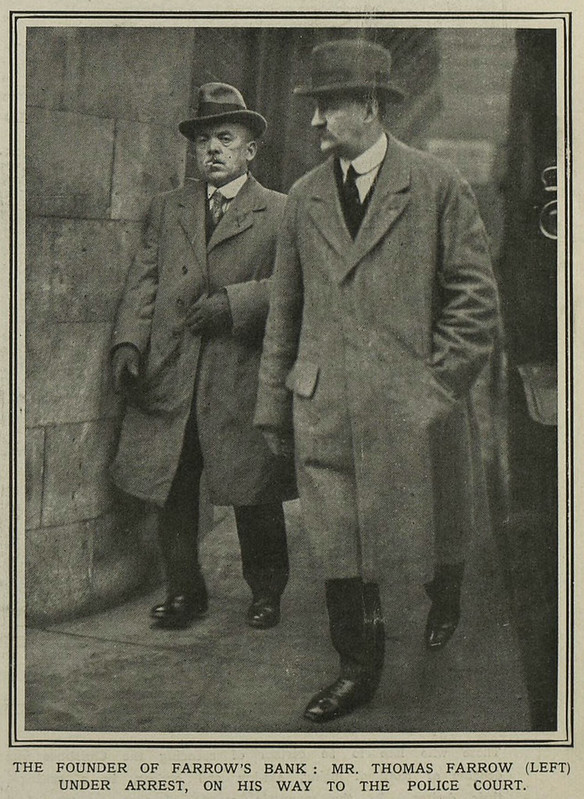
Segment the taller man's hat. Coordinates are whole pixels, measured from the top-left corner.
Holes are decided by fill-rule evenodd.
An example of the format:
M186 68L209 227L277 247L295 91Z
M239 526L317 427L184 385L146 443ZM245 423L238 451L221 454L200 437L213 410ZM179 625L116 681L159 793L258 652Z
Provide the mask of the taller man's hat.
M267 123L264 117L260 114L247 108L242 94L234 87L225 83L213 82L202 85L198 90L197 107L194 118L181 122L178 127L181 133L188 139L193 139L201 127L222 122L237 122L247 125L251 130L256 138L262 137L267 127Z
M317 97L322 94L326 94L356 90L375 91L383 92L390 100L399 101L403 99L403 92L390 80L391 66L391 53L380 45L361 39L345 39L317 45L312 52L311 81L309 85L303 85L294 89L294 94Z

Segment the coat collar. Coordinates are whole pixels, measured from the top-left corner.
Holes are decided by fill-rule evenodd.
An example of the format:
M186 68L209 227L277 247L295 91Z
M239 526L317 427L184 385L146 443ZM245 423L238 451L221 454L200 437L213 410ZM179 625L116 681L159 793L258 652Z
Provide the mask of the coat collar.
M250 173L247 180L230 204L228 210L215 229L208 243L207 248L208 253L222 242L239 234L253 225L253 212L262 210L266 208L265 190Z
M341 258L331 260L331 265L339 282L343 280L391 228L400 216L409 201L410 169L403 148L397 140L388 134L388 148L379 172L372 198L356 238L352 239L346 227L334 176L334 159L329 159L317 173L311 189L309 210L313 220L320 231Z
M179 213L179 220L203 269L206 269L206 261L208 253L222 242L242 232L253 225L253 212L266 209L265 188L250 174L244 185L230 204L228 211L221 220L207 244L205 234L206 184L202 181L195 180L186 185L177 202Z

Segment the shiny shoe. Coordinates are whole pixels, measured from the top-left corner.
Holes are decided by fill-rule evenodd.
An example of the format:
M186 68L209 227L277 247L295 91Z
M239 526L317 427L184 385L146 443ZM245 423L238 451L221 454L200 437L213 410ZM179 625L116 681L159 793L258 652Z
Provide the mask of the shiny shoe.
M162 603L153 607L150 614L155 620L155 626L159 628L170 629L182 629L187 628L191 624L193 620L201 616L206 612L208 605L206 598L194 598L183 595L169 597Z
M315 723L324 723L347 714L356 708L367 703L372 698L374 691L366 678L354 680L341 676L333 684L319 692L311 699L304 712L304 718Z
M435 578L432 582L425 585L426 592L432 601L432 605L428 614L424 638L427 649L434 651L442 649L452 637L458 625L460 618L460 605L461 583L462 573L448 580Z
M165 601L152 607L150 611L150 616L154 619L158 619L163 617L169 612L169 608L173 598L169 596Z
M268 629L277 625L280 620L280 602L278 598L262 597L253 601L248 609L246 616L246 621L248 625L256 629Z
M428 618L425 633L425 643L427 648L434 651L441 649L445 646L453 635L458 625L458 618L448 618L444 617L440 618L438 614L433 614L431 609Z

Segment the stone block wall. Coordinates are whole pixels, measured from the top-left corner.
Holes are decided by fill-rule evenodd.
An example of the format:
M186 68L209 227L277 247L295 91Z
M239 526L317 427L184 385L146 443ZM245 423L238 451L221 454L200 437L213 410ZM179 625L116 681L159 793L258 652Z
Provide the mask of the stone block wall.
M142 219L152 194L178 186L184 178L187 144L176 128L190 106L196 36L192 29L56 28L29 29L27 43L27 98L26 387L26 585L28 618L33 624L89 610L119 598L159 577L153 516L142 506L123 502L113 491L106 471L115 449L121 409L109 383L108 352L112 323L127 270L140 238Z

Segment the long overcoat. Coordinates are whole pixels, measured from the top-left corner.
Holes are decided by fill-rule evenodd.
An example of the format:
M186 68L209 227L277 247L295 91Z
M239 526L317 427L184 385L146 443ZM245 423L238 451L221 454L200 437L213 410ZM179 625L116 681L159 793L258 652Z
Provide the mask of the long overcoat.
M461 561L472 524L472 476L477 448L469 391L489 355L498 318L498 300L484 229L470 188L455 169L390 137L388 147L365 218L354 241L345 227L331 158L300 179L290 191L278 250L260 374L256 425L287 430L294 426L299 491L303 515L327 577L355 576L376 579L387 564L421 555L425 571L436 557L443 562Z
M272 456L253 421L261 347L269 301L269 285L274 263L277 233L286 197L262 186L250 175L207 242L205 235L206 184L191 180L183 188L155 197L147 219L142 247L130 267L113 334L112 347L122 343L135 344L141 355L140 377L126 408L117 454L110 470L115 483L126 492L161 506L165 502L177 467L194 392L198 432L210 498L214 504L249 505L285 499L294 495L294 480L291 466ZM233 320L233 331L206 340L191 333L185 322L188 307L199 298L226 287Z

